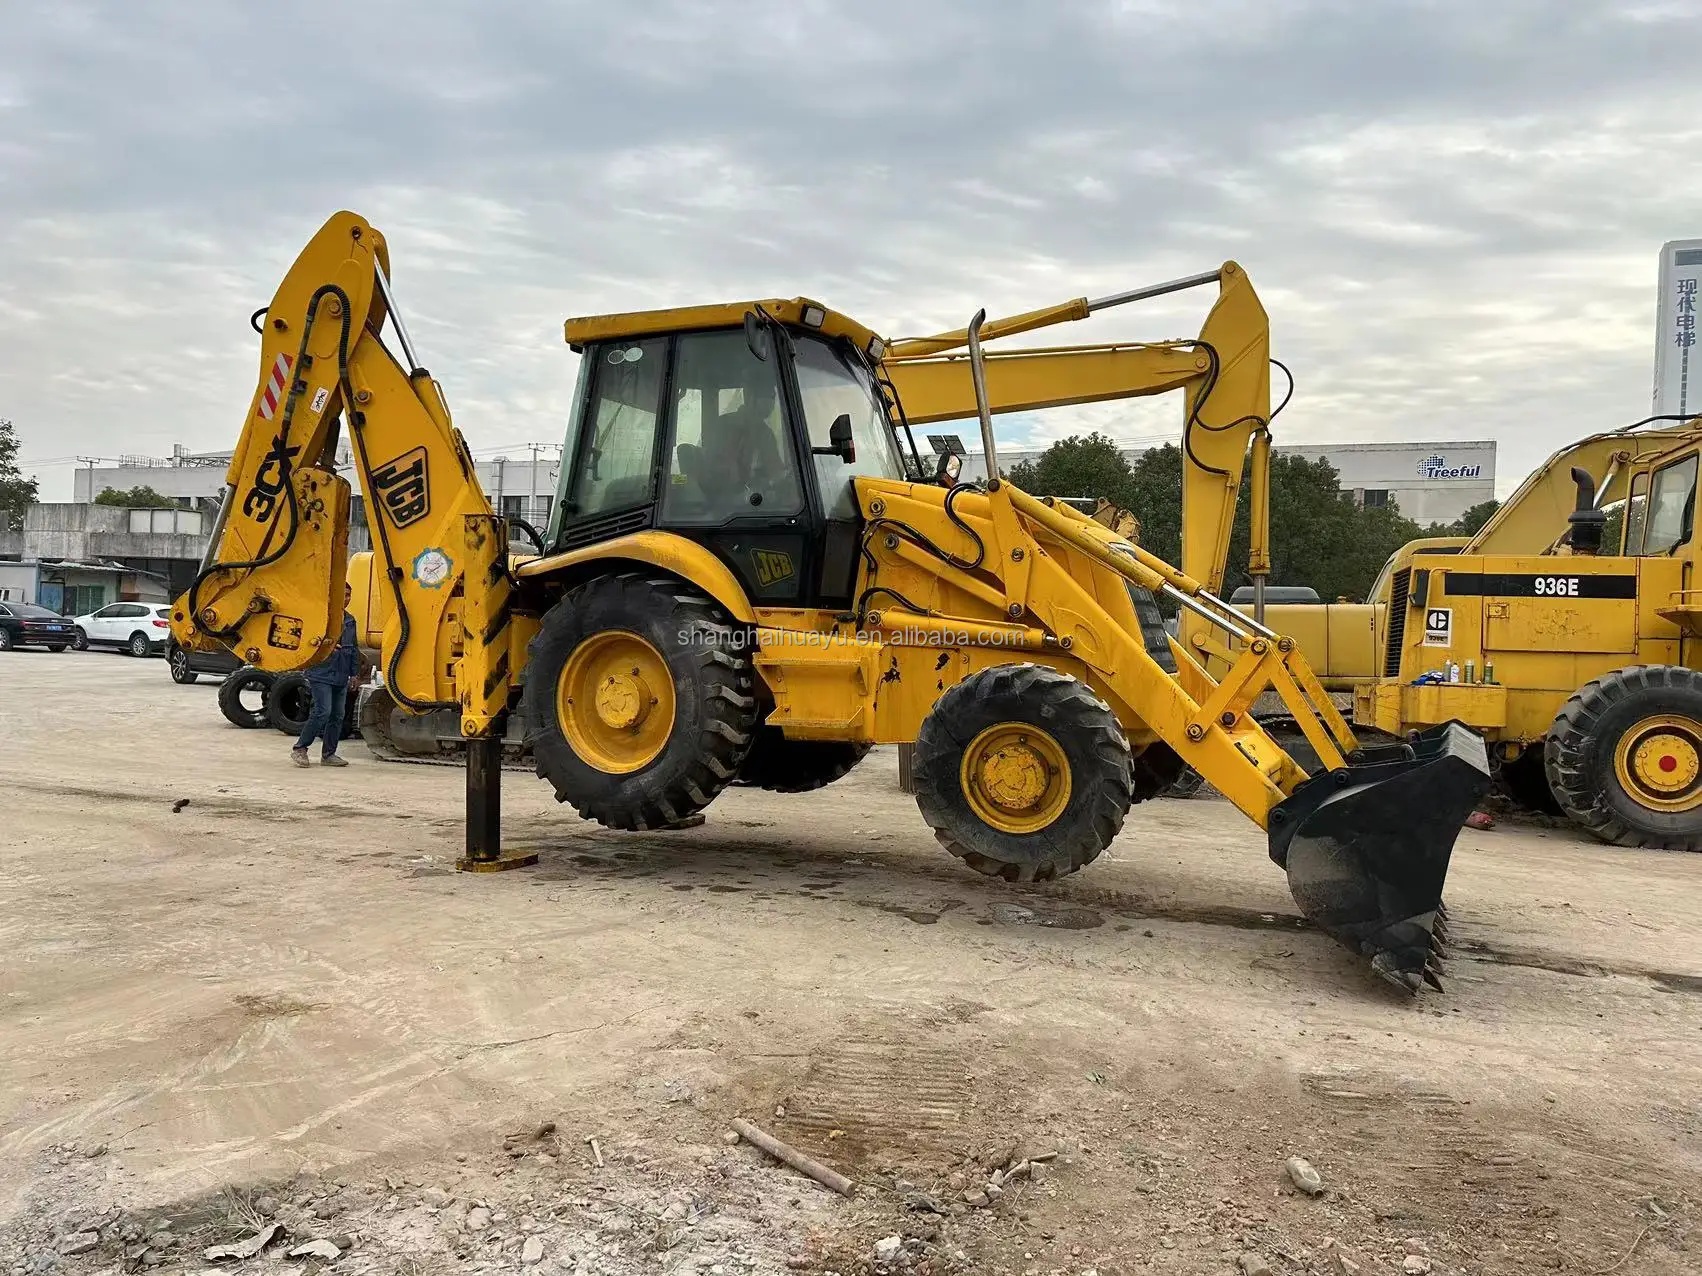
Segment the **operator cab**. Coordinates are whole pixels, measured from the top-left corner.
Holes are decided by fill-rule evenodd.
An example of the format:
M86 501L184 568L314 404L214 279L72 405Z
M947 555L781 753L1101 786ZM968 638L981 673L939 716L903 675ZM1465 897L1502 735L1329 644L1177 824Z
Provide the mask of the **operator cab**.
M733 571L756 606L847 607L854 588L861 520L853 479L862 476L905 480L921 473L913 442L906 463L877 376L883 342L869 330L805 298L569 320L568 341L583 357L546 551L565 552L649 528L675 532L706 546Z

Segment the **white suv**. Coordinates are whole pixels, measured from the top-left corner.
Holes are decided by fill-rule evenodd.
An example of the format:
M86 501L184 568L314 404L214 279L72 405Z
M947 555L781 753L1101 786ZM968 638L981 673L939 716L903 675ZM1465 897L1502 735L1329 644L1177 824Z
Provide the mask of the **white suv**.
M76 619L77 633L73 646L79 650L97 647L120 649L140 658L163 651L169 636L171 605L118 602Z

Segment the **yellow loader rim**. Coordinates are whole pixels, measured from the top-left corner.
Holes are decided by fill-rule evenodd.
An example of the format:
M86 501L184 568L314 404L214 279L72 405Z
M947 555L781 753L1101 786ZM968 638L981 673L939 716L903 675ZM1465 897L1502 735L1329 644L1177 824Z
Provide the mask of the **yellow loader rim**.
M559 675L556 692L556 712L565 738L582 762L608 774L628 774L650 765L664 750L675 722L674 684L668 665L656 648L643 637L627 631L611 630L589 636L574 649Z
M1686 716L1654 715L1638 722L1622 736L1615 750L1615 773L1623 789L1636 801L1658 811L1683 812L1702 806L1702 725Z
M973 739L962 757L960 784L972 811L986 824L1008 834L1028 834L1047 827L1061 816L1071 796L1071 769L1063 749L1051 735L1026 723L1003 723L985 729Z

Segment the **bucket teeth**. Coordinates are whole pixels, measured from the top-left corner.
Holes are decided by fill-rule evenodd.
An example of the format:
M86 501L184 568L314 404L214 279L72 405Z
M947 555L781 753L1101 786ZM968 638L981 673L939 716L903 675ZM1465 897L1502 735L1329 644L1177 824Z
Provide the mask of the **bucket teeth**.
M1373 956L1371 964L1373 971L1382 978L1409 993L1416 994L1422 986L1423 979L1417 971L1401 968L1394 954L1386 951Z
M1422 977L1424 982L1437 992L1446 992L1445 988L1440 976L1440 971L1433 965L1427 964Z

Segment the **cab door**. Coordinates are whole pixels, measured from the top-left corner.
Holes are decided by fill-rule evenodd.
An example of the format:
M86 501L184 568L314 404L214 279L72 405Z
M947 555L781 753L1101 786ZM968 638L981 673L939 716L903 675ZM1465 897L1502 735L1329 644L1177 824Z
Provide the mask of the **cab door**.
M735 573L755 606L798 606L803 600L808 569L814 557L817 525L808 512L794 434L787 426L786 399L774 342L753 343L742 328L684 333L675 338L667 405L666 449L661 464L660 526L702 543Z

